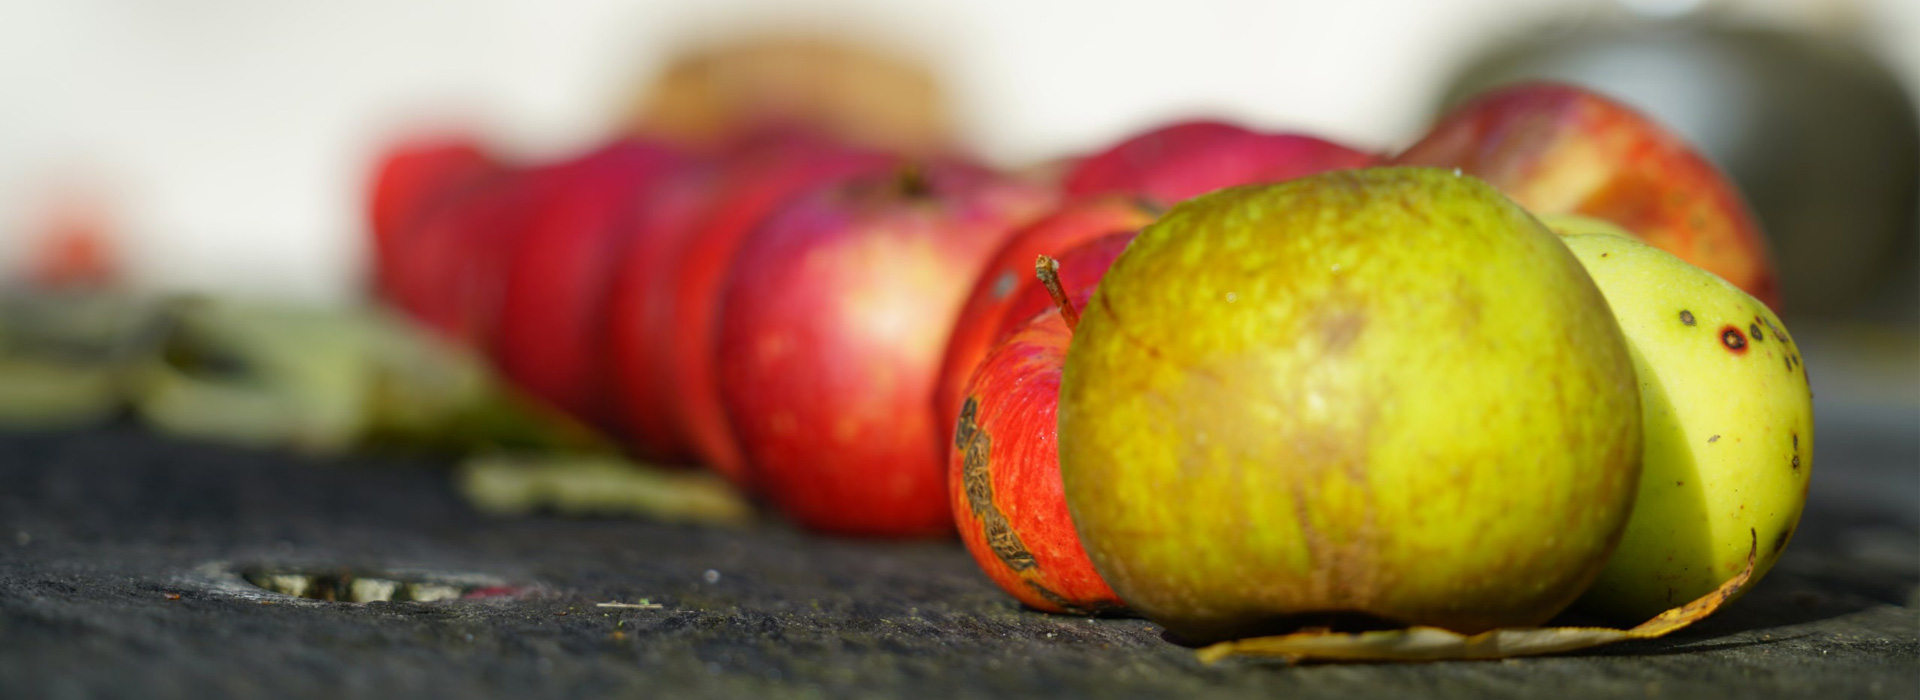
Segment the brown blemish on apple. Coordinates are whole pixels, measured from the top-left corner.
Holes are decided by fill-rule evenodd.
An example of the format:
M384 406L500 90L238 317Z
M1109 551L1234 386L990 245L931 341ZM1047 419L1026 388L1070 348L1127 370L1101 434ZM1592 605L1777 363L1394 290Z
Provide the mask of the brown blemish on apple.
M1772 556L1778 557L1781 553L1793 534L1794 527L1789 526L1776 537L1772 544Z
M1694 326L1696 322L1694 315L1688 310L1682 310L1679 314L1679 318L1684 325L1690 326Z
M1749 334L1754 341L1764 341L1764 337L1757 323L1753 324L1750 324L1748 328Z
M1709 443L1714 443L1718 441L1721 436L1716 434L1707 439Z
M1348 310L1329 313L1322 316L1319 326L1326 352L1332 354L1344 354L1364 329L1367 323L1366 315L1360 312Z
M1022 583L1037 595L1065 611L1087 614L1092 612L1076 605L1069 600L1048 588L1034 581L1023 579Z
M977 398L969 396L965 401L956 430L956 446L963 451L962 479L969 510L981 523L988 546L1001 561L1013 571L1023 571L1036 567L1035 560L1007 519L994 502L990 462L991 437L977 422L979 408Z
M965 450L977 426L978 401L973 397L968 397L964 402L956 427L955 436L955 448Z
M1728 325L1721 328L1720 338L1722 343L1730 351L1737 355L1745 354L1748 345L1747 339L1740 329L1732 325Z

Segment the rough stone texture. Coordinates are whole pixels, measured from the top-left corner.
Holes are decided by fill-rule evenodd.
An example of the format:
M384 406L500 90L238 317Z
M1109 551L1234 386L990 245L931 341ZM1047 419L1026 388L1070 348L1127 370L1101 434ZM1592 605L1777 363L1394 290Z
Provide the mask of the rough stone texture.
M1723 613L1669 639L1620 645L1574 656L1472 663L1300 666L1245 661L1205 667L1143 620L1058 617L1023 610L989 583L954 542L903 544L823 539L770 523L737 532L611 520L491 519L468 510L434 464L380 459L325 460L167 440L128 427L59 434L0 434L0 696L23 698L269 696L282 698L428 696L519 697L654 693L672 697L1141 696L1285 698L1424 697L1915 697L1920 675L1916 582L1920 580L1920 537L1916 537L1911 436L1901 431L1888 443L1827 441L1809 512L1783 561L1758 590ZM250 589L230 572L247 564L481 575L535 588L519 598L431 603L334 603L288 598ZM658 610L596 608L593 603L647 598Z

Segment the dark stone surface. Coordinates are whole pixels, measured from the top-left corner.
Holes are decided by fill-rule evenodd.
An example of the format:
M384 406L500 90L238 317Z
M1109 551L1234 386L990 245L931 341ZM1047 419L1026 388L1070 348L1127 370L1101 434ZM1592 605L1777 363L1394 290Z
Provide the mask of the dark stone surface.
M1916 590L1920 565L1911 494L1886 494L1907 486L1913 468L1904 437L1891 447L1863 447L1849 466L1823 462L1803 525L1780 565L1751 595L1711 619L1664 640L1624 644L1574 656L1471 663L1305 666L1244 662L1205 667L1143 620L1063 618L1022 610L991 586L955 543L877 543L817 538L770 523L738 532L609 520L491 519L466 509L433 465L393 460L321 460L162 439L133 428L56 434L0 434L0 696L21 698L266 696L285 697L531 697L647 693L675 697L1138 696L1298 698L1412 697L1915 697L1920 671ZM478 574L533 588L523 597L434 603L332 603L277 596L249 588L232 572L249 565L383 570L424 576ZM594 603L647 598L658 610L597 608ZM1884 507L1822 494L1877 493Z

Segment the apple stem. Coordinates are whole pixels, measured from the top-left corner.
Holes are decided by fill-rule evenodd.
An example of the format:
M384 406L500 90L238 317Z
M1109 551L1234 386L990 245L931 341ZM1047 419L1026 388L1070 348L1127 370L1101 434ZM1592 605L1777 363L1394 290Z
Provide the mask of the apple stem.
M896 183L902 194L909 198L923 198L932 195L932 189L927 180L923 166L918 161L909 161L900 165L896 173Z
M1035 270L1037 276L1049 294L1058 306L1060 313L1065 320L1070 331L1076 329L1080 318L1079 312L1067 294L1059 277L1059 264L1057 260L1046 255L1039 255L1036 261Z

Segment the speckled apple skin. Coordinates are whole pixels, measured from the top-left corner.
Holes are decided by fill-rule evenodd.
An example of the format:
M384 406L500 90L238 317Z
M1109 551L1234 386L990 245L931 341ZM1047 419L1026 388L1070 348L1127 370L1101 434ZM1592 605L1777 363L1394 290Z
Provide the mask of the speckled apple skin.
M1801 514L1811 474L1814 438L1811 394L1799 351L1779 319L1761 303L1724 280L1663 251L1630 239L1605 235L1576 235L1563 238L1605 294L1628 341L1640 381L1643 401L1645 458L1637 503L1621 545L1591 589L1575 604L1582 610L1627 623L1638 622L1711 592L1744 568L1751 548L1758 548L1748 590L1772 567L1789 541Z
M1063 486L1082 541L1099 571L1129 605L1190 642L1277 632L1322 613L1350 613L1465 632L1542 623L1573 601L1597 575L1624 529L1638 482L1641 443L1638 394L1629 353L1602 295L1566 248L1536 220L1483 182L1437 169L1373 169L1330 173L1274 185L1223 190L1177 207L1133 242L1099 285L1078 327L1064 370L1058 429Z
M1579 214L1612 221L1648 242L1727 279L1769 304L1778 305L1778 282L1763 235L1734 183L1682 139L1625 104L1581 87L1552 83L1527 83L1486 92L1442 118L1425 137L1392 160L1394 164L1463 169L1466 174L1484 178L1535 214Z

